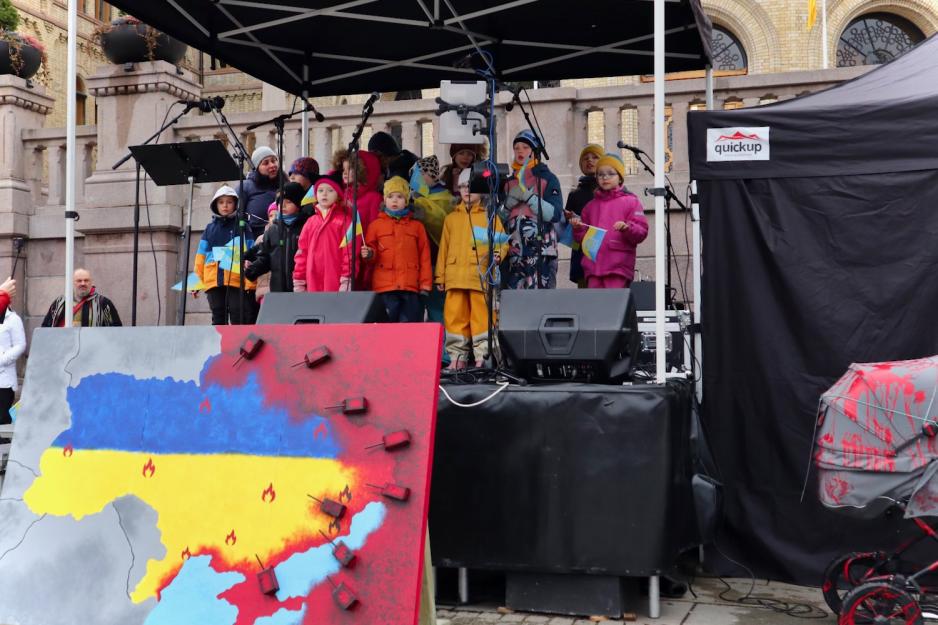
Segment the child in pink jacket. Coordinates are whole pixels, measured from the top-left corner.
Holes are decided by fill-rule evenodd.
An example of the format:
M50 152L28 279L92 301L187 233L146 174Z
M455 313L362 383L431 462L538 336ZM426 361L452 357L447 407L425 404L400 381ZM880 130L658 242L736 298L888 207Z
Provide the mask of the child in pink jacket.
M360 236L352 236L352 242L346 241L352 224L351 213L344 203L342 189L337 182L329 178L321 178L314 185L317 202L314 213L307 221L300 233L293 274L294 292L350 291L350 254L358 254L361 247Z
M623 189L625 168L621 159L616 155L606 153L597 164L598 188L593 199L586 204L580 217L572 216L569 221L573 224L575 240L582 241L590 225L607 231L594 261L584 255L581 262L588 288L626 288L630 286L634 277L637 245L645 239L648 233L648 225L641 202L635 195Z

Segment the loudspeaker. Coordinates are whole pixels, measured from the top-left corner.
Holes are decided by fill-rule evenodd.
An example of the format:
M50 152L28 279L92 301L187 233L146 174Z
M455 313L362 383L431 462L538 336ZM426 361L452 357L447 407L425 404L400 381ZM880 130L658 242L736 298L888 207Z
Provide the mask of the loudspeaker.
M387 322L387 317L383 302L377 293L365 291L352 292L268 293L263 299L257 322L258 325L278 324L335 323L366 323Z
M637 353L640 336L637 330L636 311L628 289L546 289L542 290L506 290L501 293L499 340L503 351L518 374L531 380L582 380L596 382L624 380L631 371L633 356Z

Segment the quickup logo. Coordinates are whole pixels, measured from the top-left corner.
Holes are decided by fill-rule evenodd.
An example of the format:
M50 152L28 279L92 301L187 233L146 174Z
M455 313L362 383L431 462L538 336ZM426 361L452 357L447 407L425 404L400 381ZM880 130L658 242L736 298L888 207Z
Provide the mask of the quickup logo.
M712 128L707 130L707 161L739 161L770 160L770 127L735 127L733 128Z

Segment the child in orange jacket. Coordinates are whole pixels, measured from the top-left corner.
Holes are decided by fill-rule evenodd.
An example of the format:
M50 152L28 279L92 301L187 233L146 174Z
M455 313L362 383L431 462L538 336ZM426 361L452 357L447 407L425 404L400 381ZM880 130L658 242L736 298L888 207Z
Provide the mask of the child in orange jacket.
M427 296L432 288L433 275L431 266L429 241L423 224L414 219L409 201L410 192L408 182L400 177L393 177L384 184L384 203L378 217L371 222L367 229L361 255L373 268L372 289L381 294L390 322L423 322L422 308L418 295Z

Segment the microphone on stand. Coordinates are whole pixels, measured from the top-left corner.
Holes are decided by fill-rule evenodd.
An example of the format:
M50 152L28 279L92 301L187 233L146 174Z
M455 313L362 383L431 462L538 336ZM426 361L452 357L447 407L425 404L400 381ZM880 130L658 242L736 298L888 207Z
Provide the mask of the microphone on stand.
M625 149L630 151L637 155L640 154L649 155L645 151L640 148L633 146L622 141L618 141L616 145L621 149Z
M225 99L219 96L217 96L210 98L201 98L197 100L181 99L175 101L180 104L184 104L188 110L196 108L205 113L211 112L212 109L221 110L225 104Z
M370 108L380 99L381 95L379 92L376 91L371 93L363 108Z
M512 95L512 99L504 106L507 113L513 110L515 102L520 92L523 88L523 85L520 83L515 83L513 84L509 84L509 88L508 90Z
M304 100L305 110L309 112L312 112L317 122L321 122L325 121L325 116L318 111L312 104L307 101L309 100Z

